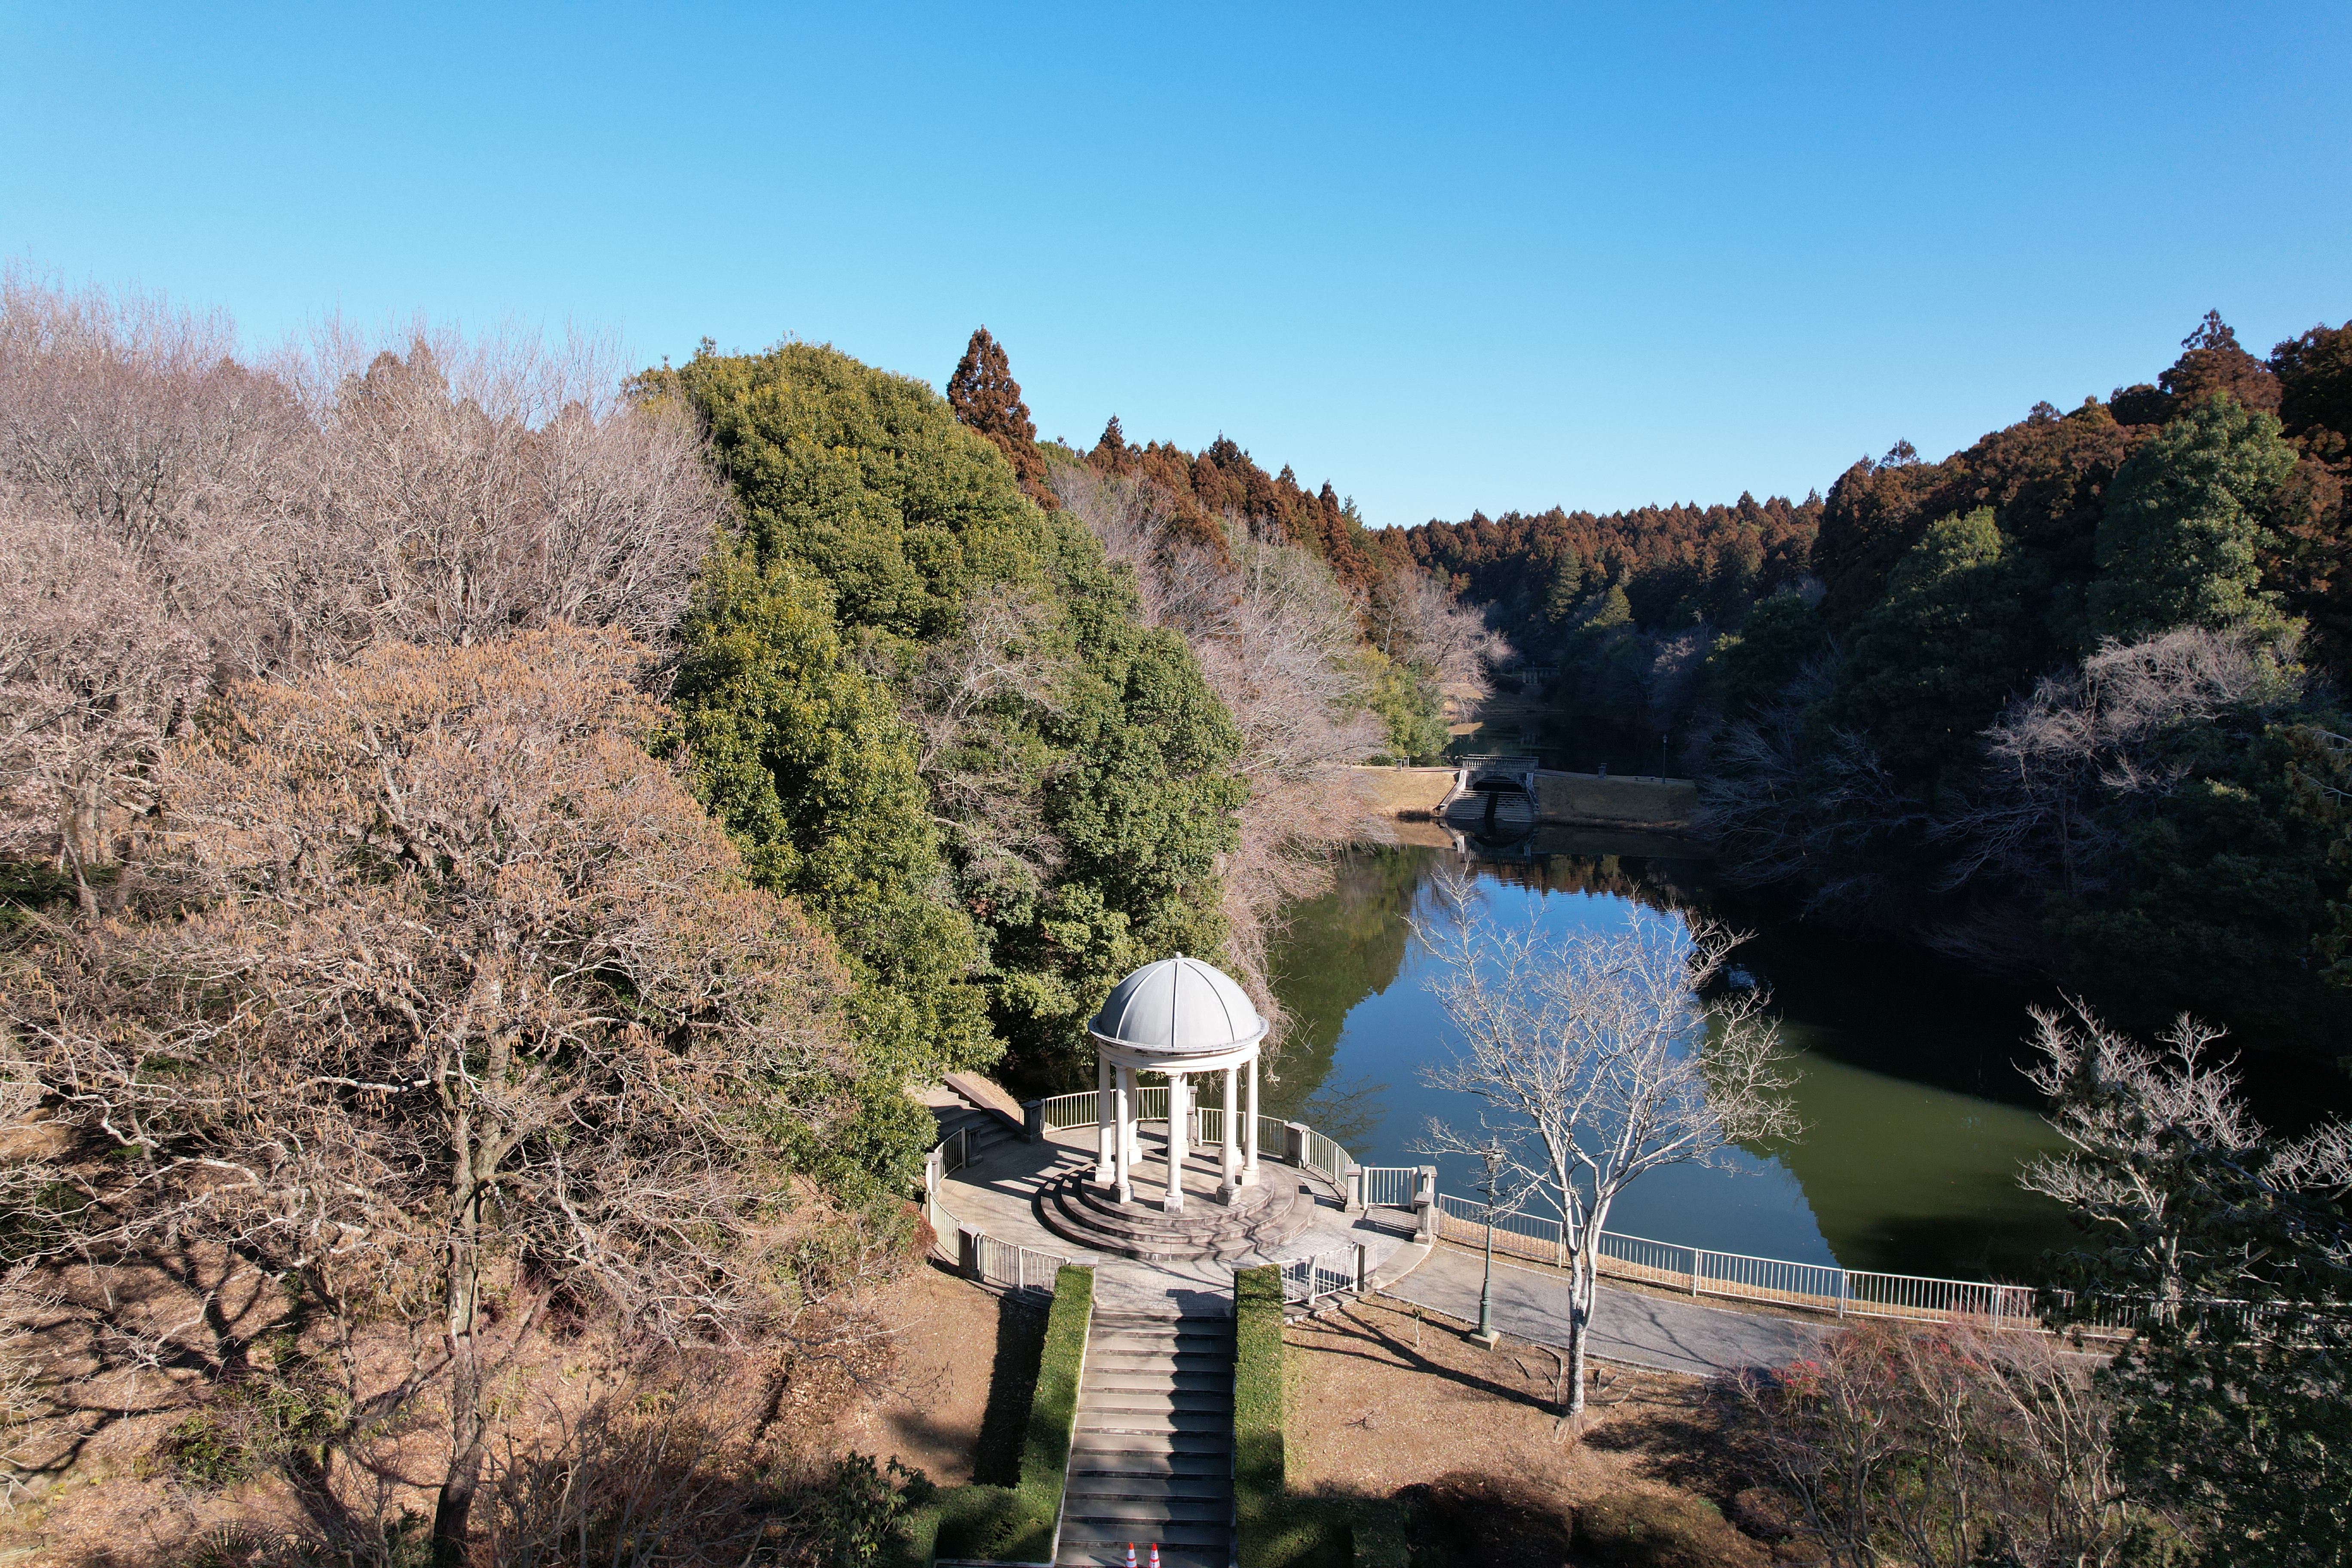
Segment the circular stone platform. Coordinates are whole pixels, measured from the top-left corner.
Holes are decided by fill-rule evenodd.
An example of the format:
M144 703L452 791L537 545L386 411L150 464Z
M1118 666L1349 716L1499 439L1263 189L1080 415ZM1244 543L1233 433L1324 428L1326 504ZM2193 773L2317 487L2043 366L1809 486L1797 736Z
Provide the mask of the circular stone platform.
M1295 1169L1277 1165L1261 1166L1259 1184L1241 1189L1230 1206L1216 1201L1223 1173L1214 1152L1192 1154L1182 1168L1184 1207L1174 1215L1161 1211L1167 1173L1165 1146L1147 1144L1144 1158L1130 1169L1130 1187L1137 1195L1127 1205L1096 1184L1092 1168L1070 1171L1040 1187L1035 1201L1036 1215L1050 1231L1079 1247L1143 1260L1236 1260L1283 1246L1312 1224L1318 1211L1314 1193Z

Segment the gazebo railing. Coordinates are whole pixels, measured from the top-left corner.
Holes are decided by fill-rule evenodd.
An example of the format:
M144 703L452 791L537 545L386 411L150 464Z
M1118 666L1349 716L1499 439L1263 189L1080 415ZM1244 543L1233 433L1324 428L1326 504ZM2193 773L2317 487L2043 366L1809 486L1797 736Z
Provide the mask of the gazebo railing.
M1969 1319L2005 1328L2035 1326L2043 1296L2028 1286L1905 1275L1762 1258L1603 1231L1594 1240L1602 1275L1685 1292L1830 1313L1924 1321ZM1556 1218L1517 1213L1494 1216L1496 1253L1559 1268L1569 1261L1563 1227ZM1436 1193L1433 1232L1445 1240L1483 1247L1486 1236L1485 1208L1477 1198ZM1351 1162L1341 1145L1303 1126L1299 1163L1343 1187ZM1361 1201L1372 1205L1412 1203L1412 1166L1365 1169ZM1097 1122L1097 1090L1047 1098L1043 1103L1044 1125L1055 1131ZM1258 1120L1259 1147L1276 1160L1284 1156L1293 1124L1263 1115ZM1294 1260L1292 1289L1320 1294L1336 1271L1328 1265ZM1222 1142L1224 1110L1215 1105L1199 1107L1194 1141L1213 1145ZM1139 1121L1166 1121L1166 1088L1142 1087L1137 1092ZM926 1206L935 1229L952 1234L956 1221L932 1191ZM954 1170L961 1149L942 1148L940 1165ZM1017 1259L1011 1270L1015 1287L1032 1285Z

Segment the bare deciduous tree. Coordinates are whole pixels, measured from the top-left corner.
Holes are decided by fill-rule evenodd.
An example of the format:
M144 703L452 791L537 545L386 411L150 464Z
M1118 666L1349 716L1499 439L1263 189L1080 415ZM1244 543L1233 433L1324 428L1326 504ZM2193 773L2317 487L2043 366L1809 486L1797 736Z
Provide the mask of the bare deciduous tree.
M151 771L165 736L183 722L208 689L212 663L202 637L169 612L127 546L73 520L35 516L27 506L0 497L0 852L25 858L49 858L72 876L85 914L98 912L91 871L116 859L119 832L153 804Z
M338 1329L356 1431L446 1374L451 1439L435 1527L437 1562L460 1563L488 1428L482 1284L495 1258L532 1290L600 1304L654 1337L723 1341L752 1325L787 1336L807 1323L813 1289L790 1255L792 1186L775 1151L786 1127L830 1126L844 1058L829 1015L842 988L814 931L790 904L743 887L734 849L638 740L651 711L634 689L642 654L619 636L556 630L437 653L394 644L296 680L235 687L218 722L162 759L156 847L130 868L140 921L42 929L6 974L5 1004L57 1120L81 1137L85 1157L65 1162L87 1206L50 1253L112 1262L163 1242L217 1246L296 1287ZM362 1321L387 1318L417 1330L410 1368L390 1387L362 1390L351 1337Z
M1270 1017L1277 1016L1264 974L1265 946L1280 904L1322 885L1327 851L1356 832L1365 810L1346 770L1382 749L1381 727L1363 705L1367 689L1357 607L1318 559L1246 519L1226 518L1226 550L1215 552L1171 526L1172 508L1148 484L1065 467L1054 479L1065 509L1089 524L1112 561L1130 567L1148 624L1172 628L1185 638L1211 687L1234 717L1244 742L1235 764L1251 787L1236 848L1224 868L1224 910L1229 925L1228 954Z
M2290 647L2283 648L2247 631L2184 627L2127 645L2107 642L2073 670L2042 679L1986 731L1980 786L1935 821L1929 837L1957 850L1941 883L1946 891L1987 878L2078 891L2092 886L2128 825L2174 793L2191 771L2186 759L2167 754L2163 742L2188 726L2212 725L2237 710L2259 713L2295 700L2305 685Z
M1415 920L1415 932L1437 962L1430 984L1462 1042L1454 1059L1424 1072L1430 1085L1484 1101L1476 1131L1430 1122L1426 1152L1475 1156L1497 1148L1510 1179L1557 1213L1570 1252L1570 1416L1583 1411L1586 1338L1599 1280L1597 1241L1615 1199L1640 1176L1672 1163L1715 1163L1735 1142L1795 1135L1799 1126L1785 1090L1792 1085L1763 996L1751 987L1713 1002L1702 998L1741 939L1712 922L1678 913L1644 918L1625 931L1549 934L1537 926L1507 930L1483 917L1458 871L1440 881L1437 917Z
M1373 596L1370 613L1371 643L1385 656L1401 664L1419 665L1444 685L1484 694L1490 668L1511 655L1507 642L1487 626L1480 610L1462 605L1445 584L1428 573L1402 568L1392 573Z
M1838 1333L1818 1358L1732 1382L1744 1439L1762 1459L1774 1488L1792 1504L1796 1529L1836 1568L1969 1568L1991 1561L2029 1568L2106 1568L2126 1562L2145 1512L2126 1500L2108 1408L2082 1362L2048 1337L2032 1333L1990 1334L1958 1327L1920 1330L1867 1325Z
M2240 1074L2209 1052L2224 1031L2182 1015L2151 1049L2110 1028L2077 1000L2065 1011L2033 1008L2039 1060L2027 1075L2054 1107L2048 1119L2070 1151L2037 1157L2020 1178L2026 1189L2054 1198L2115 1246L2132 1250L2161 1310L2183 1300L2190 1274L2210 1284L2234 1272L2210 1245L2243 1246L2242 1236L2207 1236L2196 1206L2213 1202L2198 1170L2207 1161L2223 1162L2232 1174L2279 1193L2316 1193L2340 1198L2352 1189L2352 1127L2327 1121L2300 1139L2274 1142L2239 1100Z
M611 354L595 343L413 332L401 357L339 327L266 370L238 364L227 322L135 297L66 291L13 271L0 275L0 830L8 852L48 857L81 879L85 908L93 905L87 871L114 859L123 826L152 796L143 774L161 732L224 679L308 668L383 639L461 642L520 627L612 626L664 647L724 510L723 493L684 414L625 398Z
M936 821L979 884L1033 898L1062 860L1065 847L1045 818L1043 797L1034 786L1037 762L1018 722L1008 722L1007 708L1048 713L1060 711L1069 660L1048 639L1051 608L1028 591L999 585L974 597L958 631L928 647L908 687L905 715L918 734L917 768L930 789Z

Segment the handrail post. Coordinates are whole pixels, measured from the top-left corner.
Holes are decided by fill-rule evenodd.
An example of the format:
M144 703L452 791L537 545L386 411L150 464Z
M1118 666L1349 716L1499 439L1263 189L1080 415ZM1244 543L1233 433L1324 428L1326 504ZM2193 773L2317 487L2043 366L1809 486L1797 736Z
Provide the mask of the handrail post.
M1418 1170L1414 1200L1416 1214L1415 1240L1424 1242L1433 1242L1437 1234L1438 1204L1435 1186L1436 1172L1434 1166L1422 1166Z
M1350 1163L1345 1173L1345 1199L1343 1213L1352 1215L1363 1214L1365 1206L1365 1178L1361 1165Z
M1701 1268L1705 1254L1704 1249L1693 1247L1690 1293L1696 1299L1701 1292Z
M967 1223L959 1226L959 1271L974 1281L982 1281L984 1276L982 1251L983 1232L978 1226Z
M1042 1142L1045 1136L1045 1102L1043 1098L1024 1102L1024 1138L1031 1143Z
M1360 1242L1354 1244L1354 1289L1360 1297L1370 1294L1367 1243Z

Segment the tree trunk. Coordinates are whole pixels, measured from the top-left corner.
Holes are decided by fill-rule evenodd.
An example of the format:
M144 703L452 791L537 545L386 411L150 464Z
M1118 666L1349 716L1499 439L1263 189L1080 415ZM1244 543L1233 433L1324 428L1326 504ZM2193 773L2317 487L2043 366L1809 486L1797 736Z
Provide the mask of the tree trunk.
M479 1189L476 1185L464 1200L460 1226L451 1244L449 1279L446 1299L446 1328L450 1358L449 1407L452 1447L448 1465L437 1498L432 1530L433 1568L467 1568L468 1523L484 1454L485 1422L482 1406L481 1372L475 1333L478 1258L476 1227Z
M1587 1347L1588 1329L1593 1305L1593 1285L1587 1269L1585 1258L1581 1252L1571 1266L1568 1355L1570 1385L1561 1413L1565 1419L1580 1419L1587 1405Z

